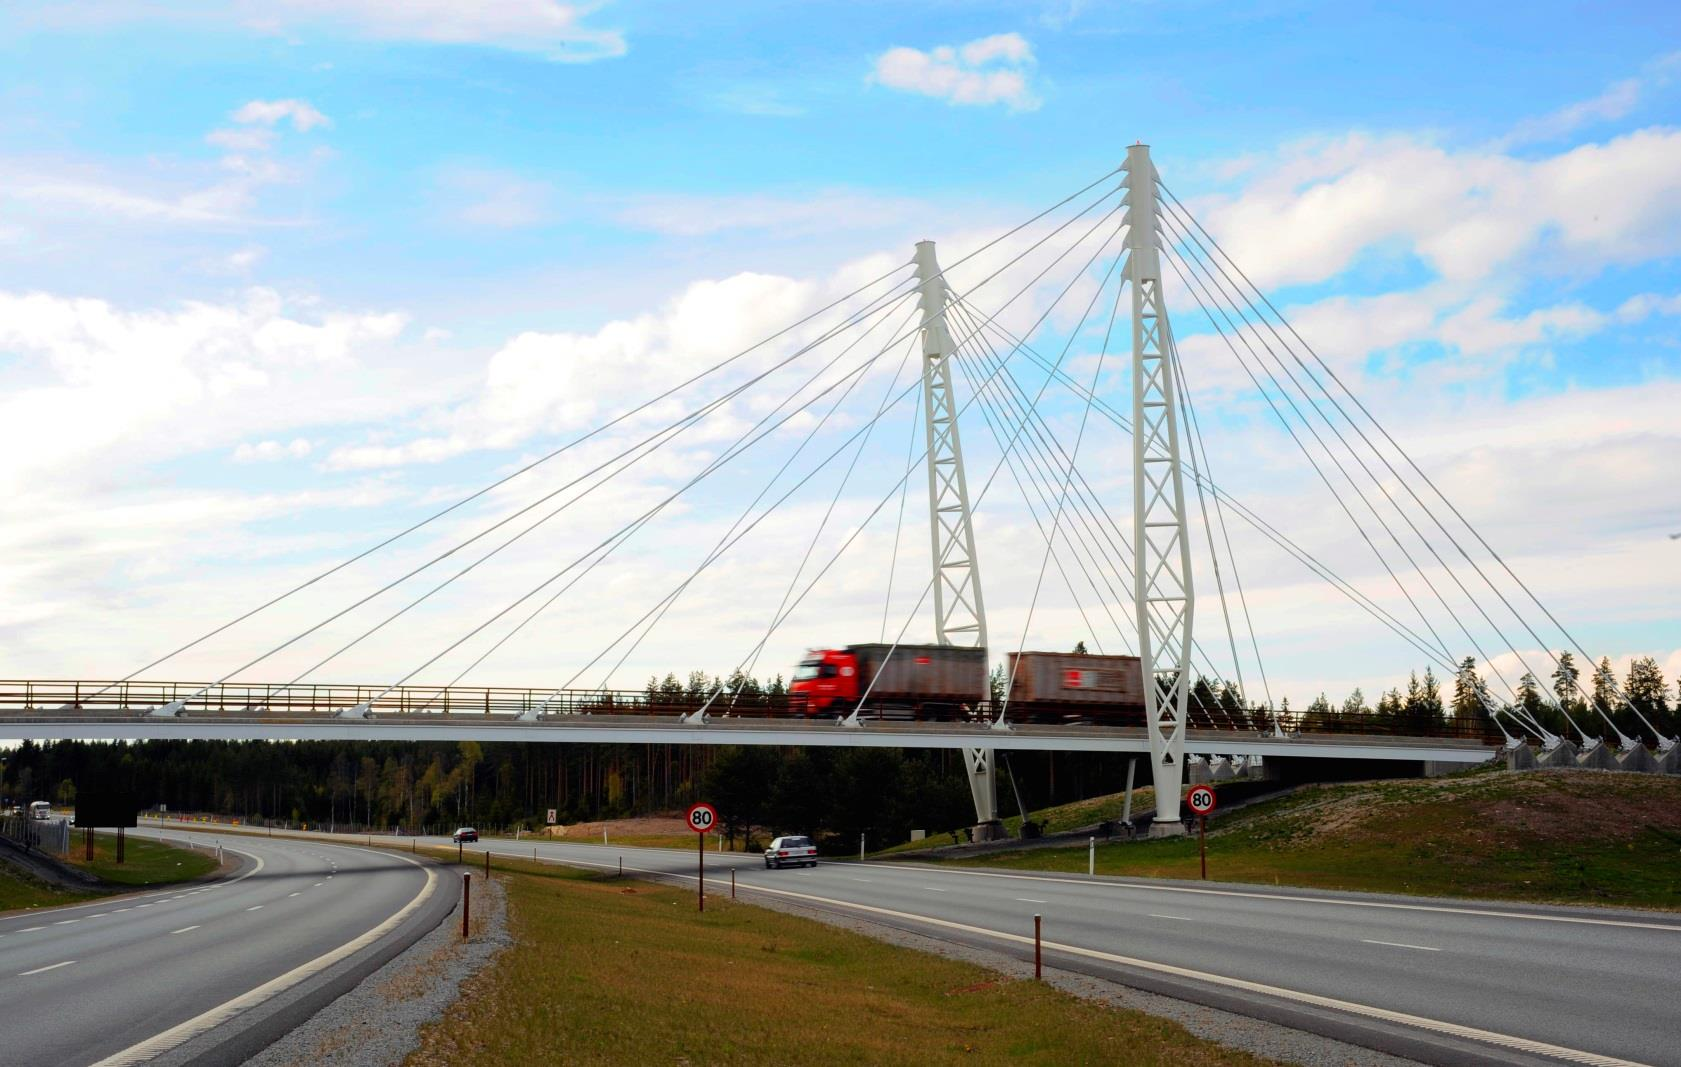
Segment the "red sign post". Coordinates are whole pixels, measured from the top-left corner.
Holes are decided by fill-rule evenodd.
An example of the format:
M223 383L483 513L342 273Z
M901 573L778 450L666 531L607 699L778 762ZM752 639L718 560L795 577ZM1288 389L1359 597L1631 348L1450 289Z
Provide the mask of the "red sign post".
M717 821L717 811L709 804L702 802L691 805L686 814L686 823L697 834L698 910L704 912L704 848L705 834L714 828Z
M1206 849L1206 827L1208 814L1212 812L1216 805L1216 795L1213 789L1203 784L1193 788L1187 795L1187 805L1199 818L1199 853L1201 865L1201 878L1207 880Z

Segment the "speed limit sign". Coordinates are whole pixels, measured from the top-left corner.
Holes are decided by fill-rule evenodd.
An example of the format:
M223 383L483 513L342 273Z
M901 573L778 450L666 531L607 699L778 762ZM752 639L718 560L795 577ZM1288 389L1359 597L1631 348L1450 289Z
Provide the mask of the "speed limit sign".
M687 810L686 817L687 824L694 832L702 834L709 832L714 828L717 821L717 813L714 807L704 802L694 804Z
M1187 796L1187 805L1193 813L1204 816L1212 812L1216 805L1216 796L1214 790L1207 786L1197 786L1190 790Z

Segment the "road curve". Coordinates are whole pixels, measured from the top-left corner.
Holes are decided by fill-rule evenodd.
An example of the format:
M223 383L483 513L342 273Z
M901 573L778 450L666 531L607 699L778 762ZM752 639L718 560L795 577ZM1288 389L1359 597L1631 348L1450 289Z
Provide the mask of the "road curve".
M0 995L12 1008L0 1014L0 1044L5 1062L75 1065L137 1063L159 1059L212 1063L240 1061L435 924L454 902L432 867L391 853L317 841L228 836L220 842L244 862L230 878L0 918ZM143 827L131 833L154 836L159 832Z
M829 862L812 869L767 871L757 856L707 855L707 894L727 893L730 868L744 897L760 894L1030 959L1034 913L1043 915L1046 962L1054 967L1101 976L1428 1062L1441 1064L1554 1063L1681 1065L1675 1005L1681 1002L1681 915L1455 901L1235 885L962 869L910 863ZM687 851L499 839L466 848L470 857L483 851L614 869L622 856L627 873L655 874L693 884L697 856Z

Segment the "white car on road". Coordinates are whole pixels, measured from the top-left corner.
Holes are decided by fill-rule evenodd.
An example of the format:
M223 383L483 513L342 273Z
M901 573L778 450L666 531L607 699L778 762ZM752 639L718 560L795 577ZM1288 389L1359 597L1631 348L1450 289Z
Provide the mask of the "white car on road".
M767 869L789 866L817 866L817 851L810 838L803 836L785 836L774 839L765 853L765 862Z

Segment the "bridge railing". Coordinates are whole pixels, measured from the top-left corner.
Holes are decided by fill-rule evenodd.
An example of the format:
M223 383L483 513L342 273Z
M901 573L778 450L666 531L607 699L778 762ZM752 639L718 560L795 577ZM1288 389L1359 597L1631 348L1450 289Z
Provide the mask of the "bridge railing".
M160 681L0 680L0 716L29 718L73 715L79 718L126 719L143 716L178 700L186 717L316 717L366 705L377 715L493 716L511 718L540 713L546 716L592 715L674 717L708 707L709 714L721 718L805 720L811 716L802 697L786 694L747 694L734 701L722 696L708 704L706 692L647 690L553 690L537 687L402 686L386 692L383 686L306 684L282 685L236 682L217 684ZM1285 713L1236 709L1220 715L1193 714L1189 725L1200 730L1231 730L1236 733L1270 733L1281 727L1286 733L1460 738L1495 743L1502 737L1490 722L1455 719L1400 719L1378 715ZM1141 707L1063 709L1026 708L1018 703L1009 708L1010 721L1143 727L1145 718ZM915 719L908 709L865 707L863 718ZM986 722L997 714L988 701L959 712L965 721Z

